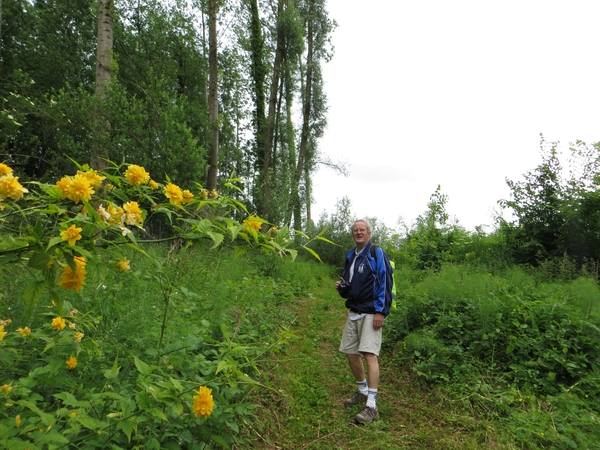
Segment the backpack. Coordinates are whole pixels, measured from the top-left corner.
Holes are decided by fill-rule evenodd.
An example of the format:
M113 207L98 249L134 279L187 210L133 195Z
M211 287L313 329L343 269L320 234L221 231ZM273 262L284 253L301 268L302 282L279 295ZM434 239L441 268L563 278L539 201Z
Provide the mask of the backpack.
M393 275L394 269L395 264L390 261L386 253L382 250L384 262L386 266L386 278L385 301L386 305L390 305L390 310L396 310L396 287L394 283ZM370 248L370 254L372 258L376 260L376 253L377 245L372 244ZM375 272L375 276L377 277L377 272ZM378 284L379 282L378 278L377 280Z

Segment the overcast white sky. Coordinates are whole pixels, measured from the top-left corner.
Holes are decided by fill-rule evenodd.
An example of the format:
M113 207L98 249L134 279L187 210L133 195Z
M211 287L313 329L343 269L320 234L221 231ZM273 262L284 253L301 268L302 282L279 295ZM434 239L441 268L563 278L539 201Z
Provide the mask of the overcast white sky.
M506 0L498 1L476 0L328 0L329 16L340 24L332 36L336 56L324 66L325 88L328 98L328 128L319 149L333 159L347 160L351 175L345 178L328 168L322 168L315 174L313 217L317 220L323 211L332 213L339 198L349 196L356 216L376 217L393 229L400 216L409 224L427 209L429 198L439 183L442 193L449 196L447 211L469 230L478 225L493 225L492 215L499 199L510 197L505 178L517 180L540 163L540 133L549 141L559 141L564 145L579 139L590 143L600 141L600 0Z

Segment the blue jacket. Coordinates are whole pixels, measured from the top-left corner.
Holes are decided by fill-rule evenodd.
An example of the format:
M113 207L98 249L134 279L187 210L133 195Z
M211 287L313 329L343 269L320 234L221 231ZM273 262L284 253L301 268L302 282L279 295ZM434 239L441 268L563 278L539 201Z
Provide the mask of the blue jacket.
M346 302L346 307L355 312L371 314L380 313L387 317L390 311L390 305L386 305L385 299L386 267L383 257L383 250L377 246L374 259L370 253L371 242L369 242L356 258L351 286L350 294ZM346 254L345 268L343 276L344 280L349 281L350 271L356 248Z

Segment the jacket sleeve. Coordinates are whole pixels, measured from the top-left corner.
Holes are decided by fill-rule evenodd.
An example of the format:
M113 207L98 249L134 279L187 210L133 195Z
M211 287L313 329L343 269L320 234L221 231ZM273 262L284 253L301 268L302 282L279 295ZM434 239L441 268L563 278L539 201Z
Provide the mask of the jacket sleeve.
M385 262L383 256L383 251L381 248L377 247L375 254L376 278L374 285L374 297L375 311L382 314L385 309L385 299L386 277L386 269Z

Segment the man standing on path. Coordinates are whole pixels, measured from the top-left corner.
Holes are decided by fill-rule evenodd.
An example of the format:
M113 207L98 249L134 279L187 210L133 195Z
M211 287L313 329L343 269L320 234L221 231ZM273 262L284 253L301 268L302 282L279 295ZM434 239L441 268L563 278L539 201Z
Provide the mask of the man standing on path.
M379 377L378 357L382 341L382 329L384 321L390 310L390 305L386 298L386 272L385 255L381 248L375 247L372 252L370 239L372 231L370 224L365 220L358 220L352 225L351 232L357 246L346 255L345 267L343 276L336 284L336 288L342 297L347 298L346 305L349 311L339 350L347 355L350 367L357 383L358 390L352 398L345 400L344 407L350 407L366 402L365 406L355 417L356 423L369 423L378 418L379 414L376 401ZM362 356L365 360L367 365L367 378L365 374Z

